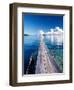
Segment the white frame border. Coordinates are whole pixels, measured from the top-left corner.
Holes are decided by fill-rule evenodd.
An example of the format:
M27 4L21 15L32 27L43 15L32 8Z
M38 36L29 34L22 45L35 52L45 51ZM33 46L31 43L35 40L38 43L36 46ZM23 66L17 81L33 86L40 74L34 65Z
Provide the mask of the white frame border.
M69 24L70 26L69 21L70 23L69 19L70 21L69 16L69 10L62 10L56 9L58 10L52 9L44 9L40 8L42 9L36 8L29 8L23 7L25 8L21 7L18 7L17 10L17 22L18 20L17 25L17 48L18 46L17 51L17 82L34 82L45 81L49 81L64 80L69 80L69 66L70 68L69 63L69 56L70 58L69 53L69 36L70 38L69 33L69 26L70 28ZM57 14L64 14L65 15L64 18L64 32L65 30L64 35L64 53L65 51L64 55L64 59L62 60L66 60L64 62L64 66L65 70L64 68L64 73L60 74L62 73L56 74L52 74L48 75L50 74L46 75L28 75L22 76L22 12L29 13L33 13L31 12L36 13L42 13Z

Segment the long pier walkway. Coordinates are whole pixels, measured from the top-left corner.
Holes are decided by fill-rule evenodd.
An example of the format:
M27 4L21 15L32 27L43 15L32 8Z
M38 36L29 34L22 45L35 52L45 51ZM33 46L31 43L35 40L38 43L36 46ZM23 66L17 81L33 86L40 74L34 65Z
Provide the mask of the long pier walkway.
M40 45L37 58L36 67L35 74L46 73L60 73L61 71L60 72L59 68L56 63L53 57L48 53L48 49L44 41L44 37L42 35L40 39L42 39L40 41Z

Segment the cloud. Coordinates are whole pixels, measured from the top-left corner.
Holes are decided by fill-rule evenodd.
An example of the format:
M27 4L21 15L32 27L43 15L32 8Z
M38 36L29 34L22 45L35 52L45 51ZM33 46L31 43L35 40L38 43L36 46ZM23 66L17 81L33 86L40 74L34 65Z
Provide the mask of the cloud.
M41 31L39 32L40 34L44 34L43 30L39 30Z
M63 34L63 30L59 27L58 26L54 28L52 28L47 32L42 31L44 30L39 30L39 34L42 35L44 34L49 35L55 35L53 34L57 35L61 34L59 35Z
M60 27L56 27L55 29L60 32L64 32L63 31Z
M51 31L46 32L47 36L49 34L63 34L63 30L59 27L55 27L55 28L49 30Z

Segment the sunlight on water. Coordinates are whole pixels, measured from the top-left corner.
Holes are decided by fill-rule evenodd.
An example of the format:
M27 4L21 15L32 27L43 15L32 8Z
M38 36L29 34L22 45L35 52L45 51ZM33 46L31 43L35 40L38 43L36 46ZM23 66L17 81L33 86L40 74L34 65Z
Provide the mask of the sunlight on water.
M56 62L62 72L63 72L63 35L46 35L41 37L43 38L41 39L44 39L44 41L47 47L48 47L49 53L50 55L54 56ZM34 60L35 64L34 62L35 65L37 59L38 51L40 44L40 37L38 36L33 35L31 36L24 36L24 75L26 73L27 67L29 63L31 55L33 55ZM34 64L34 66L32 70L34 75L35 66Z
M62 72L63 72L63 35L62 34L60 35L49 35L45 36L45 42L49 50L49 52L53 57L54 55L55 60Z
M56 43L56 45L62 45L63 41L63 35L47 35L46 38L50 40L52 44Z

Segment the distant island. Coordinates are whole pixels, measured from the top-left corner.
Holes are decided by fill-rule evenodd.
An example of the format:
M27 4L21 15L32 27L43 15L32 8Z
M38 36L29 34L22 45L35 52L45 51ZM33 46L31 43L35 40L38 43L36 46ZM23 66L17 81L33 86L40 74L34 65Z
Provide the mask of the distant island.
M29 36L29 34L24 34L24 36Z

